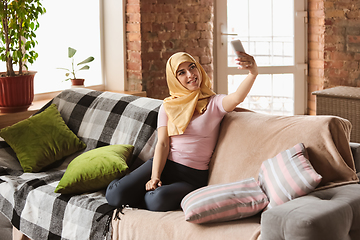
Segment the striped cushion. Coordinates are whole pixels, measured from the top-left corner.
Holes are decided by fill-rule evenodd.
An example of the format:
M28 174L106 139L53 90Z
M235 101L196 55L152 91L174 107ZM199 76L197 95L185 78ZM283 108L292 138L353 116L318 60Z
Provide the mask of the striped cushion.
M299 143L293 147L280 153L274 157L263 162L259 174L259 179L260 185L270 200L270 202L267 208L271 208L275 206L280 205L297 197L305 195L314 190L320 182L322 178L314 169L309 161L307 152L303 144Z
M185 214L185 219L190 222L195 223L221 222L238 219L254 215L266 207L269 202L267 197L261 189L258 183L254 178L251 178L240 181L226 184L211 185L195 190L184 197L181 203L181 206Z

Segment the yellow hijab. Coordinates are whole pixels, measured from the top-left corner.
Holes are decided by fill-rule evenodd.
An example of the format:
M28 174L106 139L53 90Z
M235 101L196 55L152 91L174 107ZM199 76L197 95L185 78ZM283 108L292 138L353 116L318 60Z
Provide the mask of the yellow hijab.
M183 134L189 123L194 113L195 109L201 114L205 112L208 102L209 97L216 94L211 89L211 83L208 76L200 64L190 55L184 52L180 52L171 56L168 60L166 66L166 72L167 82L170 93L171 96L165 99L163 105L168 117L168 135L170 136ZM176 73L180 64L186 62L195 63L202 77L200 88L194 91L190 91L181 84L176 77Z

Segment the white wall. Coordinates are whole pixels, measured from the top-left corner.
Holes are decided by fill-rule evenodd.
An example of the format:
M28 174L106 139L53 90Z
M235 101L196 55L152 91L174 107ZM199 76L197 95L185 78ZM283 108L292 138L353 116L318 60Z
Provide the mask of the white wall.
M101 43L102 47L103 75L106 90L119 91L127 90L126 71L126 51L125 20L125 0L100 0L101 15L102 21L101 31L102 33Z

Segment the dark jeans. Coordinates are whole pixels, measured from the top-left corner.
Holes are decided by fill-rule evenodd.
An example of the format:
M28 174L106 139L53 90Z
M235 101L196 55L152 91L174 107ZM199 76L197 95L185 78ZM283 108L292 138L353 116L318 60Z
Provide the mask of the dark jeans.
M145 184L151 179L152 163L152 158L132 172L120 179L117 179L111 182L107 188L106 193L106 198L109 204L116 207L120 207L123 205L128 205L134 207L144 207L152 211L167 211L179 209L182 198L187 194L196 189L207 185L208 177L208 170L197 170L169 160L166 163L161 176L162 186L157 188L153 191L145 191Z

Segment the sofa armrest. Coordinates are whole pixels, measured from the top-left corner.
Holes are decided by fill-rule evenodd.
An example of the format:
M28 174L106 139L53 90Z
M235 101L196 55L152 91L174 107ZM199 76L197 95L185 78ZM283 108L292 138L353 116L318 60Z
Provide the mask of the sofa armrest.
M351 149L355 164L356 172L359 173L360 171L360 143L358 143L350 142L350 145Z
M275 239L280 240L288 239L295 240L312 240L325 239L329 240L350 239L353 234L360 231L360 184L350 184L313 192L313 193L293 200L286 203L263 212L261 219L261 240L271 240Z

